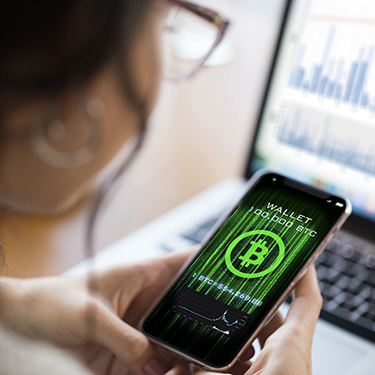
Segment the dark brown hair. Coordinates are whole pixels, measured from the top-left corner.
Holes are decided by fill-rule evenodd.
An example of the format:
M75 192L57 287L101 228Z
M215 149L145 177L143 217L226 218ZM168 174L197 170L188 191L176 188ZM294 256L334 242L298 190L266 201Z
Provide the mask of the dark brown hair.
M56 98L68 88L84 85L110 58L117 62L119 78L122 84L124 96L132 105L139 116L140 137L134 151L123 163L117 172L102 185L94 195L89 213L87 235L87 255L93 254L92 235L98 211L106 193L113 183L122 173L133 159L143 141L146 119L144 99L140 97L133 81L129 55L136 35L146 18L151 0L0 0L0 133L2 128L3 108L19 98L38 96Z
M88 81L109 58L119 56L124 57L129 52L134 36L145 17L149 8L150 0L22 0L1 0L0 5L0 92L12 92L16 91L20 94L42 95L62 92L66 87L83 84Z

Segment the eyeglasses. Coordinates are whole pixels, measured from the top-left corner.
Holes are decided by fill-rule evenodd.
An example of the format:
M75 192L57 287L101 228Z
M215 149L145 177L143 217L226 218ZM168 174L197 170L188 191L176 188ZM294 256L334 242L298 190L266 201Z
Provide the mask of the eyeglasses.
M211 9L187 1L177 0L169 0L173 5L166 19L166 23L165 32L163 38L164 77L168 80L175 82L185 79L191 78L206 62L223 39L230 25L230 21Z

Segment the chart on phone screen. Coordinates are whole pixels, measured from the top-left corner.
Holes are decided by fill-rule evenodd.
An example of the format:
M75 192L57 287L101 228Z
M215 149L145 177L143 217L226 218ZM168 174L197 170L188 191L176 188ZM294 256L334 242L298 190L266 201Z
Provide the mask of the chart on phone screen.
M190 288L185 287L176 299L173 307L173 311L193 321L231 337L236 336L240 329L246 322L248 318L248 315L232 307L206 295L200 293Z

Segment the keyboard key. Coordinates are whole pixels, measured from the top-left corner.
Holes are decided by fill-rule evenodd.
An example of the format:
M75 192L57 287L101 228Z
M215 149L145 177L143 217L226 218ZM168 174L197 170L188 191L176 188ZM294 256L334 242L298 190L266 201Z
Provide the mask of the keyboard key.
M333 268L329 268L326 273L325 279L324 280L329 283L331 284L335 284L340 278L342 275L339 271Z
M368 307L367 311L373 310L374 312L375 310L375 299L371 298L367 298L369 299L366 299L366 302Z
M208 233L212 228L218 220L217 216L199 224L193 228L184 233L182 233L182 237L186 238L196 243L201 243Z
M324 318L349 330L375 342L375 256L371 255L366 255L357 249L350 245L346 245L339 241L334 241L329 244L328 248L318 259L316 268L322 295L324 301L321 316Z
M362 315L364 318L369 320L373 322L375 322L375 307L374 305L374 309Z
M348 306L348 310L353 311L355 310L364 302L362 297L358 296L354 296L350 294L346 293L345 296L345 301L343 304L346 306Z
M331 286L331 285L321 280L319 280L319 286L321 293L326 295L327 296L326 292Z
M324 301L323 305L323 309L321 309L325 312L331 312L329 313L333 314L333 312L338 306L338 305L331 297L331 300L326 299L323 294Z
M362 292L365 290L366 287L367 286L361 283L356 286L354 284L349 286L350 287L346 289L346 293L347 292L353 295L358 296L363 300L366 299L362 296Z
M344 271L347 267L347 262L343 259L345 258L339 257L341 259L336 260L332 266L332 268L340 272L340 273Z
M319 280L323 280L325 277L329 268L322 265L318 265L316 266L317 276Z
M359 294L363 300L365 300L370 297L373 291L373 289L365 284L362 284L362 289L359 293Z
M369 310L369 303L365 302L362 302L358 307L356 311L356 313L359 317L360 316L364 314L368 312L367 311Z
M338 240L339 239L333 238L327 246L326 249L327 252L332 252L338 254L340 253L341 242Z
M351 304L344 303L339 306L351 312L355 311L356 309L356 307L349 305Z
M370 295L370 296L365 300L371 303L375 304L375 289L373 290L372 291Z
M364 329L368 330L369 334L370 337L366 337L372 339L373 342L374 340L374 333L373 335L374 327L374 321L365 317L361 315L358 315L357 311L352 312L349 318L351 322L355 322L354 323L362 328L366 328Z
M339 255L333 253L327 252L323 252L319 258L320 258L320 263L328 267L333 267L336 265L338 265L345 264L345 260ZM339 271L342 269L338 269Z
M219 218L220 217L215 217L211 219L201 224L200 223L200 227L206 229L208 231L214 226Z
M345 263L345 267L346 266L343 271L344 274L354 277L360 274L364 269L365 268L361 265L355 262L347 260Z
M367 271L367 277L364 282L370 286L375 288L375 270L369 269Z
M180 236L172 236L170 237L169 237L161 243L159 245L163 251L168 252L172 252L179 249L185 249L192 246L197 244L196 242Z
M345 320L350 320L350 318L353 313L347 309L342 307L343 306L338 306L332 311L336 314L342 318L347 319Z
M351 259L353 257L354 253L354 248L353 246L349 244L344 244L341 250L341 252L342 256L347 259Z
M345 287L346 292L347 292L354 295L358 295L363 290L365 286L360 280L352 278L348 278L348 284L346 288Z
M208 231L207 229L199 227L197 227L190 231L183 234L183 237L188 239L196 243L201 243L206 235L207 235Z
M343 290L349 287L350 282L350 278L347 276L340 274L340 275L336 282L335 281L335 285L339 287L339 288Z
M360 263L361 259L362 261L363 256L363 252L361 250L357 249L355 249L353 254L352 255L350 259L357 263Z
M366 267L362 267L364 266L362 264L361 267L360 272L359 272L353 276L362 282L366 282L365 281L368 277L368 271Z
M371 254L366 257L366 262L365 262L367 267L370 268L375 269L375 255Z
M328 288L327 288L324 294L329 297L331 298L335 298L336 299L342 293L342 289L341 289L335 285L332 285ZM341 302L340 303L344 302L345 297Z

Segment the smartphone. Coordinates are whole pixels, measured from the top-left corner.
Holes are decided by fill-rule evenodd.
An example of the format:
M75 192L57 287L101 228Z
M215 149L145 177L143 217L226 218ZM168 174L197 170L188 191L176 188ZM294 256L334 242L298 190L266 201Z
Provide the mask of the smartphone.
M208 369L224 371L233 365L240 355L255 338L280 305L290 293L295 284L322 251L351 213L351 203L347 200L272 172L260 172L249 181L245 193L235 207L228 211L208 236L193 259L189 261L163 296L149 312L141 323L141 331L154 342Z

